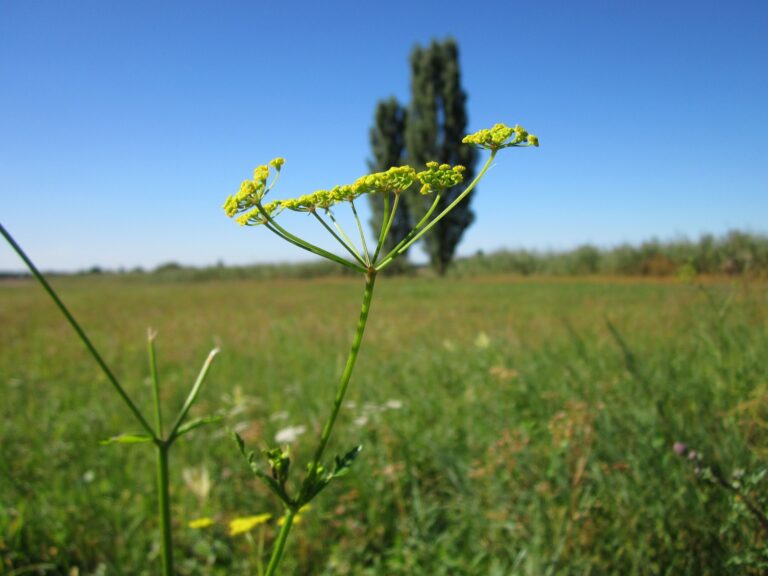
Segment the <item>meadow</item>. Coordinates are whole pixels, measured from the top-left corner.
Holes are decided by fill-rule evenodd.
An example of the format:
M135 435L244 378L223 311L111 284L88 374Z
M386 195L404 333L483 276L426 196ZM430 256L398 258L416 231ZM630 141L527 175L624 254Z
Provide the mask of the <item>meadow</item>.
M768 420L768 290L765 282L715 279L704 283L622 278L522 278L505 276L380 279L363 346L329 454L342 453L358 443L364 447L350 474L324 492L296 527L283 566L283 574L342 575L761 574L767 567L766 533L748 503L765 511L766 429ZM257 574L261 544L267 549L277 533L274 520L245 535L229 536L226 523L234 517L281 512L241 459L228 431L235 430L252 446L275 444L275 435L294 436L290 452L300 468L311 458L309 441L322 426L357 318L362 281L356 278L166 281L150 277L87 276L53 279L53 283L133 397L151 412L145 335L148 326L155 329L165 405L180 405L206 354L214 345L221 348L195 414L221 413L223 421L187 435L174 449L171 465L177 568L179 574ZM0 290L0 574L157 574L158 552L155 516L153 454L143 445L100 445L101 440L137 427L51 302L32 280L6 280ZM674 453L675 441L697 450L698 460ZM194 529L188 523L203 516L216 520L212 526ZM715 485L712 474L734 483L732 489Z

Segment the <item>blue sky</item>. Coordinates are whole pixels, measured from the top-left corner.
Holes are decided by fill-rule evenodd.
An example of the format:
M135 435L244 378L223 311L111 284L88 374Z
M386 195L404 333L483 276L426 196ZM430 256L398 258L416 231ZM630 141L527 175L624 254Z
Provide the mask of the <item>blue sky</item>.
M459 42L471 131L499 122L519 123L541 138L540 149L514 149L501 156L472 201L477 218L458 249L461 254L504 247L563 249L587 242L605 246L657 237L664 239L737 229L768 232L768 3L761 1L487 1L467 11L467 2L234 2L3 1L0 7L0 219L43 269L152 266L169 261L198 265L304 260L308 256L261 229L241 228L225 218L219 206L257 166L280 154L288 160L275 196L289 197L353 180L367 170L368 132L377 100L393 95L405 103L409 96L408 55L415 44L451 35ZM323 237L318 224L297 215L285 221L292 230L319 242ZM9 247L0 244L0 270L22 269Z

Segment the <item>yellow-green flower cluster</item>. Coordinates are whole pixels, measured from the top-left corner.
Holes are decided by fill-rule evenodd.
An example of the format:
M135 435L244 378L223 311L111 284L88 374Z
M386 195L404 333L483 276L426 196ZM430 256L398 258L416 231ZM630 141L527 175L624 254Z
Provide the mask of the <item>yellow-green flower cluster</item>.
M282 158L275 158L266 165L258 166L254 171L254 179L243 182L238 193L228 196L223 207L229 218L239 214L236 220L241 226L255 226L264 224L284 209L301 212L311 212L317 209L328 210L331 206L346 201L352 201L364 193L400 194L413 186L417 181L422 184L421 193L426 194L454 186L462 182L464 167L429 162L425 171L418 173L409 166L393 167L386 171L370 174L357 179L353 184L337 186L329 190L320 190L297 198L273 201L266 204L260 204L275 183L267 184L272 168L278 173L286 160Z
M350 201L360 195L353 186L347 185L333 187L331 190L319 190L311 194L304 195L298 198L285 200L281 201L282 208L289 209L295 211L310 212L318 208L327 209L333 205L345 201Z
M449 164L439 164L436 162L428 162L426 165L426 170L417 174L417 177L422 184L420 193L425 195L434 192L440 192L446 189L460 184L463 180L464 166L459 165L451 167Z
M253 180L247 180L242 182L239 190L236 194L228 196L224 203L223 208L228 217L232 217L253 207L262 200L271 187L266 186L270 175L270 169L273 168L278 174L285 161L283 158L275 158L267 165L262 165L255 168ZM237 221L243 224L240 217Z
M384 172L375 173L361 177L353 185L359 194L366 193L377 192L386 193L393 192L398 194L410 188L415 181L417 177L416 171L407 165L402 167L393 167Z
M490 129L483 129L473 134L468 135L463 138L462 142L466 144L471 144L476 146L494 151L504 148L515 146L538 146L539 142L537 137L530 134L517 124L513 127L500 123L495 125Z
M257 206L251 207L251 209L237 217L236 220L241 226L255 226L265 224L269 221L267 218ZM277 215L282 209L281 201L273 201L261 206L263 212L271 218Z

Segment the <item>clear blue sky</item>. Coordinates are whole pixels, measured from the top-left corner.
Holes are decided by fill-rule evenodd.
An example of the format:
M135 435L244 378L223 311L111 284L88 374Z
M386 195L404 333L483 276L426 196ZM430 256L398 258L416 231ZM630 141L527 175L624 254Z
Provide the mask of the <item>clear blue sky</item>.
M471 131L499 122L519 123L541 138L540 149L514 149L501 156L473 201L477 221L465 234L460 254L511 246L556 250L590 242L605 246L657 236L663 239L738 228L765 233L768 225L768 1L486 1L468 9L469 2L392 1L264 2L141 2L0 0L0 219L43 269L152 266L171 260L187 264L268 262L306 259L307 255L261 229L241 228L223 216L220 205L257 166L280 154L288 160L276 196L292 196L350 181L367 171L368 133L376 101L392 94L406 102L409 91L408 54L415 44L451 35L459 41ZM319 240L316 222L296 216L287 222L299 233ZM0 242L0 270L22 269L16 256Z

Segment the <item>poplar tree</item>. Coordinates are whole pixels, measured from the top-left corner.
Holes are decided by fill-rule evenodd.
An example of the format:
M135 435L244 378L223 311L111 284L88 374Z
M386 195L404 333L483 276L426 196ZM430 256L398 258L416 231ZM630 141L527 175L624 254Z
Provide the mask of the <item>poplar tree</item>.
M375 111L374 124L370 131L370 141L373 158L368 162L370 172L383 172L394 166L399 166L405 164L405 135L406 111L393 96L378 103ZM400 242L412 228L413 224L409 208L406 202L401 202L397 211L383 250L385 254ZM372 213L370 222L374 239L379 236L384 207L383 195L369 195ZM401 268L406 261L403 257L396 268Z
M477 151L473 147L460 144L467 130L466 95L461 85L457 43L450 38L441 43L434 40L426 49L416 45L411 55L411 98L405 129L406 157L408 164L419 170L423 170L426 162L433 160L453 165L460 164L466 167L464 184L446 191L436 211L438 214L455 199L474 178ZM469 204L477 190L473 190L447 217L440 221L424 239L432 267L440 275L445 274L454 256L456 248L465 230L470 226L475 218ZM425 212L430 201L420 197L410 197L409 206L412 216L417 219Z
M460 164L466 167L464 183L452 189L446 190L435 213L439 213L451 203L475 177L476 148L460 144L467 131L466 94L461 86L458 47L455 41L450 38L441 43L434 40L426 49L416 45L411 54L411 101L406 111L394 97L378 103L370 136L373 158L368 167L373 171L384 171L391 167L406 163L419 171L423 170L427 161L436 161L453 165ZM450 214L439 222L423 239L432 267L442 276L447 271L464 232L475 219L470 205L475 189ZM431 199L415 195L401 198L400 206L393 225L393 230L388 239L389 247L396 245L412 226L414 219L420 219L431 204ZM382 199L374 196L371 200L373 214L371 222L374 237L378 236L383 206Z

